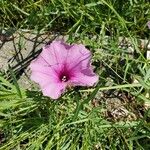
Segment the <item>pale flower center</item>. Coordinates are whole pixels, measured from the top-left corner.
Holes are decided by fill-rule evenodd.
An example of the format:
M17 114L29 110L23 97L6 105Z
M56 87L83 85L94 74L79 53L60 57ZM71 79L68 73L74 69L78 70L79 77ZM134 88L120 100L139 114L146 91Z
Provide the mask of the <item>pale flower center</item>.
M62 75L61 81L65 82L69 79L66 78L68 77L64 75L63 77Z

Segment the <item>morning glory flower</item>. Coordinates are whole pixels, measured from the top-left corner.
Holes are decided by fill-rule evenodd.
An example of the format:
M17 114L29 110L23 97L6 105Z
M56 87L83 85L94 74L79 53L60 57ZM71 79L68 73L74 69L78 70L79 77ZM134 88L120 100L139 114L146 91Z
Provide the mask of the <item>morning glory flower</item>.
M98 77L93 71L92 67L90 63L91 57L91 52L87 49L86 49L84 45L80 44L75 44L69 45L65 43L62 41L54 41L50 44L45 46L40 54L36 59L31 62L30 66L31 72L32 70L31 76L31 80L32 80L39 84L43 94L45 96L51 97L53 99L58 99L65 91L67 87L74 86L94 86L98 81Z

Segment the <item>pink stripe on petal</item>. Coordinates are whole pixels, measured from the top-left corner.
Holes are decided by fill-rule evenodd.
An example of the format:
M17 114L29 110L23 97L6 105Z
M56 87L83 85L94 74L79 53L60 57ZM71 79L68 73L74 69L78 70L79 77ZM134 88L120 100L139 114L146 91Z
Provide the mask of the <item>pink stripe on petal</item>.
M51 65L61 64L65 62L67 55L67 50L63 44L62 45L61 41L53 41L51 44L44 47L43 50L40 55L41 55L46 62Z
M43 58L41 55L41 54L30 63L32 64L36 64L44 66L50 66Z
M84 69L88 67L90 63L91 56L91 52L84 47L86 46L81 45L83 44L77 45L75 44L69 51L67 55L68 56L67 59L67 63L69 66L69 68L78 68L76 67L80 68L79 67Z

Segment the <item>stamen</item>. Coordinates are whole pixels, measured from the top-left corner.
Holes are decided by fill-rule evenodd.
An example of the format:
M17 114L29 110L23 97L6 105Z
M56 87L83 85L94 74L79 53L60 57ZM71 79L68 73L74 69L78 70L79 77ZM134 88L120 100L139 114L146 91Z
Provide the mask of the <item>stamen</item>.
M67 77L65 76L63 76L61 80L64 82L68 81L67 80Z

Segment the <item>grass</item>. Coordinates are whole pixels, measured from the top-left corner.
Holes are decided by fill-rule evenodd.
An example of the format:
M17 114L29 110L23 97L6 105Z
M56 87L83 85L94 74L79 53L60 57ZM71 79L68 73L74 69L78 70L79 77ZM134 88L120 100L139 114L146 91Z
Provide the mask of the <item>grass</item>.
M53 0L49 1L43 0L36 1L28 0L17 1L12 2L8 0L1 0L0 4L1 22L1 29L5 29L9 33L8 31L25 29L33 33L56 33L59 35L68 35L67 42L72 43L83 43L92 51L93 55L92 62L94 69L99 75L100 79L98 85L94 88L85 88L77 87L64 94L59 100L55 101L43 96L34 85L31 90L25 89L22 85L18 83L17 72L10 68L6 74L1 70L0 79L0 150L48 150L52 149L61 150L72 150L77 149L86 150L90 149L113 150L149 150L150 148L150 63L145 56L147 50L146 46L141 46L139 39L145 39L150 40L149 34L150 32L146 24L150 17L149 2L145 0L114 1L108 0L94 1L96 0L82 0L78 1L74 0ZM129 44L125 41L120 42L120 37L126 37L130 40ZM130 44L134 51L131 51L128 45Z

